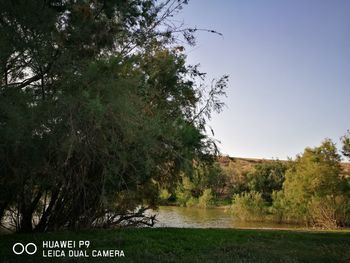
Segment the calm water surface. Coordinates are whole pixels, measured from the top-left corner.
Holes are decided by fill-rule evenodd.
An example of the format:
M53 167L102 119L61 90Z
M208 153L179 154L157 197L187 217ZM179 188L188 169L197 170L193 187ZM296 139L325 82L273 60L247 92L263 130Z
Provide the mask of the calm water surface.
M242 222L234 218L227 209L221 208L213 208L207 209L193 208L170 206L162 206L156 211L152 211L152 214L157 214L157 218L158 222L156 223L155 227L169 227L192 228L265 228L282 229L286 228L303 229L306 227L286 224L265 223L259 222Z

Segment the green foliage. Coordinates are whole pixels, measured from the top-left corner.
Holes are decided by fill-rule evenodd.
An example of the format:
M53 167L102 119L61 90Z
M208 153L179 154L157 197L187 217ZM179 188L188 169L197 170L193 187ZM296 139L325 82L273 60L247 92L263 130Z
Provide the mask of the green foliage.
M186 173L182 175L182 180L178 184L175 193L177 203L182 206L193 206L206 207L213 201L214 197L217 197L221 195L227 182L227 178L220 168L219 164L214 162L209 164L204 162L198 162L193 167L192 171Z
M194 187L193 183L191 181L188 177L184 176L182 176L182 183L178 185L175 191L176 199L177 203L181 206L187 206L187 203L192 204L194 200L192 200L189 203L190 199L193 199L192 194L193 193L191 193Z
M341 176L342 172L340 164L340 157L337 152L335 144L329 140L325 140L321 146L312 149L307 147L302 155L297 157L291 168L288 169L281 194L275 194L274 199L274 206L279 212L283 211L284 220L331 228L337 226L342 226L349 223L348 219L349 215L348 205L349 203L349 184L348 180Z
M161 189L159 192L160 205L161 204L167 204L168 201L171 196L171 192L170 194L169 191L166 189Z
M225 174L223 170L217 162L214 163L204 168L203 175L201 175L205 178L203 180L202 189L209 188L211 189L213 196L213 197L220 198L224 193L229 181L227 174Z
M260 192L264 200L270 203L272 202L272 192L281 190L284 179L285 173L287 168L286 164L280 161L274 161L270 162L261 164L257 164L252 172L248 173L247 177L249 190L252 191Z
M198 206L198 198L196 198L192 196L190 196L186 202L185 206L188 207L194 207Z
M211 203L213 198L212 191L211 189L206 189L202 192L204 193L199 197L198 204L198 206L201 208L207 208Z
M236 159L231 160L230 158L226 157L226 164L222 166L222 170L224 175L227 179L225 184L227 193L230 198L234 194L243 192L248 190L248 180L247 175L252 171L253 167L253 165L244 165L246 164Z
M233 195L232 204L231 208L233 215L241 220L246 221L263 221L266 214L266 204L263 198L261 193L253 191L249 192L245 192L238 194Z
M285 221L284 214L285 208L287 207L287 203L286 200L283 195L283 191L273 191L272 196L272 201L273 199L272 206L270 206L270 211L273 216L273 221L280 223L282 223L284 219Z
M350 161L350 129L345 136L344 134L343 138L342 136L342 141L343 145L342 150L343 155L347 157Z
M199 197L206 189L210 188L215 196L219 196L223 191L228 179L222 170L218 163L215 162L210 164L203 162L195 165L194 170L188 175L193 185L193 189L192 190L195 197Z
M163 5L151 0L137 1L1 1L0 20L0 161L0 217L4 222L10 220L13 228L19 231L47 231L61 228L102 227L125 224L152 224L154 219L150 217L148 222L142 215L145 209L157 205L160 188L173 188L183 172L192 171L193 160L210 162L217 151L214 140L207 136L205 130L206 122L213 110L220 112L222 105L217 96L223 95L228 76L221 77L205 94L203 83L199 83L203 76L196 67L186 66L186 57L177 47L175 29L162 27L173 14L182 8L185 1L168 1ZM4 219L6 211L12 214L9 218Z

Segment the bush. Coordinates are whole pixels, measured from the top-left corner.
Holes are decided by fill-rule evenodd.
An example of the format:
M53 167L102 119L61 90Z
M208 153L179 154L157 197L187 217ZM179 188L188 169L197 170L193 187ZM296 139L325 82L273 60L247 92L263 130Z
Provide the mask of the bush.
M340 226L344 226L348 224L350 219L350 203L348 199L343 196L335 196L329 195L323 198L317 197L313 197L309 205L310 218L314 226L330 229L336 228Z
M187 207L194 207L198 205L198 199L194 197L191 196L187 201L185 205Z
M177 204L181 206L187 206L194 203L194 200L190 200L191 198L193 199L192 192L194 188L194 185L188 177L184 176L182 178L182 183L178 185L175 191L176 199Z
M205 189L203 193L199 198L198 205L201 208L206 208L210 205L213 198L212 191L211 189Z
M176 201L178 205L183 206L187 206L187 203L191 197L191 192L187 190L183 189L179 186L176 189L175 193L176 195Z
M170 194L169 191L166 189L161 189L159 193L159 198L160 204L166 204L171 196L171 192Z
M266 212L265 203L262 197L262 194L254 191L250 192L244 192L240 194L235 194L233 197L232 204L231 208L234 215L241 220L246 221L260 221L264 220Z
M273 216L273 220L278 223L282 223L282 222L284 218L284 211L286 206L284 197L283 196L283 192L281 191L273 191L272 194L272 201L273 201L270 211Z

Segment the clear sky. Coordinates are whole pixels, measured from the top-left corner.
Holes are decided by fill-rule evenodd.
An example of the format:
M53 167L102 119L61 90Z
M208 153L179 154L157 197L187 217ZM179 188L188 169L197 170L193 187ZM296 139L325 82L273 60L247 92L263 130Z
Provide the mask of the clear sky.
M350 0L219 0L190 0L188 4L176 19L184 20L186 25L214 29L222 33L223 37L207 33L200 33L197 38L197 47L187 48L188 60L191 64L200 63L203 71L208 73L209 79L226 74L230 74L230 82L225 101L227 106L222 114L214 116L211 125L215 132L215 137L221 141L220 148L223 154L242 157L274 158L285 159L302 152L305 147L319 145L322 140L327 137L339 143L339 139L350 127Z

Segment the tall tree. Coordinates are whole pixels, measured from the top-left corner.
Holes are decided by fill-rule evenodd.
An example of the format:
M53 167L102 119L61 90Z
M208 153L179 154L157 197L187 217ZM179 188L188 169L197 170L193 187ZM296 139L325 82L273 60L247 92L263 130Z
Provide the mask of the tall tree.
M188 1L166 1L159 4L150 0L128 0L124 1L102 0L64 0L8 1L2 0L0 15L0 66L1 70L0 91L0 217L5 226L9 219L18 231L44 231L67 227L71 228L143 223L152 225L154 217L144 217L144 210L155 205L159 186L172 184L176 181L180 172L191 168L194 159L209 160L216 151L215 142L206 135L205 124L213 109L220 112L222 105L217 96L223 95L227 80L227 75L213 84L207 94L203 89L203 74L195 67L185 66L185 56L176 41L180 32L193 45L193 29L185 29L172 26L168 19Z
M349 223L349 182L342 175L342 169L340 163L341 158L334 143L327 138L319 147L311 148L306 148L303 155L297 157L296 161L292 163L291 167L287 170L282 192L276 195L276 203L283 204L284 216L288 219L302 223L311 224L331 228L344 225Z

